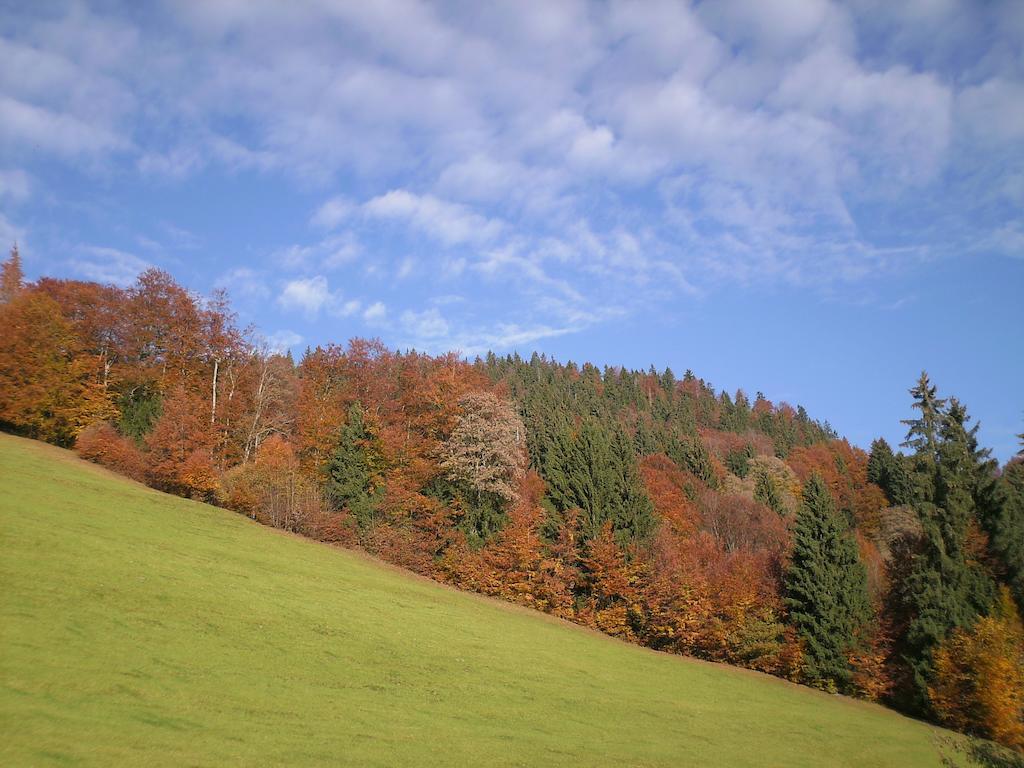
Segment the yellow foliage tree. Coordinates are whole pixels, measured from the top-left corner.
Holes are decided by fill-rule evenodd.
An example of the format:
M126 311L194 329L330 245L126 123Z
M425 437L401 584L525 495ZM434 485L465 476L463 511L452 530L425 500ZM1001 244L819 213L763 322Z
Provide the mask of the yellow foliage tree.
M956 630L935 652L936 682L929 690L931 702L940 719L951 727L988 738L1024 752L1024 627L1019 614L1005 587L994 615L980 618L972 628Z

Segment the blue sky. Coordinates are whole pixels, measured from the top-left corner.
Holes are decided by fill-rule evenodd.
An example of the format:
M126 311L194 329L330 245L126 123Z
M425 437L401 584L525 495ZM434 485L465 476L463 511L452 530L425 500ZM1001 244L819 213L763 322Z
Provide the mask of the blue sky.
M899 443L909 411L908 386L926 368L945 394L957 394L982 422L982 440L1006 460L1024 426L1024 9L1021 2L757 0L693 3L587 2L243 1L123 3L0 2L0 242L19 241L29 277L48 274L129 284L147 265L161 266L197 293L224 285L239 311L274 346L295 348L360 335L429 351L542 351L562 359L694 371L717 386L801 404L864 447L878 434Z

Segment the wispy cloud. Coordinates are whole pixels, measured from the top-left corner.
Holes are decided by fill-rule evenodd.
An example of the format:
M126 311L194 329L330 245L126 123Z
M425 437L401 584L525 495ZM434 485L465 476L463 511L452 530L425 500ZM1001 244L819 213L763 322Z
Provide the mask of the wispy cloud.
M80 254L69 260L68 265L73 272L87 279L124 287L133 283L139 274L153 265L133 254L114 248L99 246L83 246L79 248Z

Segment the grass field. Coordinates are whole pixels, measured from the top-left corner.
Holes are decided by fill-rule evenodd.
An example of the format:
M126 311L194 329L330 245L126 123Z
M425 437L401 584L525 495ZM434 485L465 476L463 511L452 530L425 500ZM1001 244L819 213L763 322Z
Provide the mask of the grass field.
M257 765L672 766L939 766L935 729L873 705L819 693L757 674L650 652L535 614L435 585L354 554L277 533L226 511L158 493L79 461L69 452L0 434L0 765L195 766Z

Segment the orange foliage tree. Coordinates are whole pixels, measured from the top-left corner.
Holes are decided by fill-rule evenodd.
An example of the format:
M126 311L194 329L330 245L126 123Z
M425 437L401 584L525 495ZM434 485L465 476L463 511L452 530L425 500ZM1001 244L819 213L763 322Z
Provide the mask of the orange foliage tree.
M148 451L149 475L152 482L158 488L182 495L209 498L216 490L217 485L210 452L212 440L208 419L202 401L179 384L170 393L163 403L163 412L146 441Z
M1013 600L1004 588L996 610L993 615L980 618L971 629L957 629L935 652L935 683L928 688L931 703L941 721L951 727L983 736L1024 752L1024 628Z

